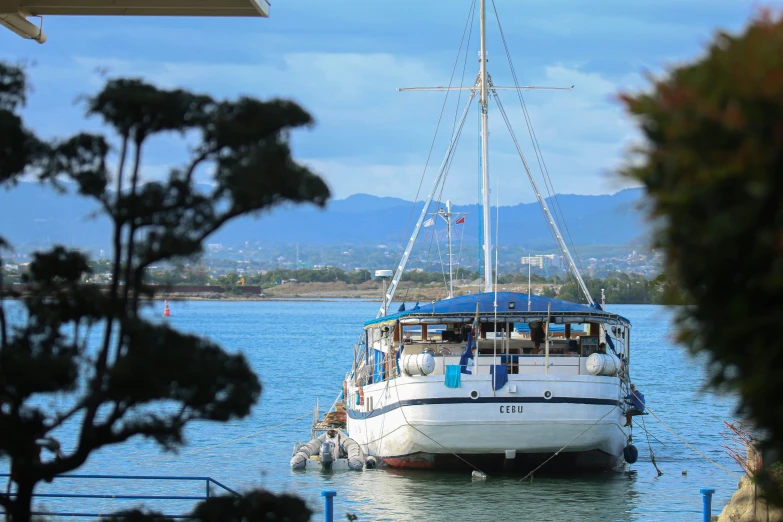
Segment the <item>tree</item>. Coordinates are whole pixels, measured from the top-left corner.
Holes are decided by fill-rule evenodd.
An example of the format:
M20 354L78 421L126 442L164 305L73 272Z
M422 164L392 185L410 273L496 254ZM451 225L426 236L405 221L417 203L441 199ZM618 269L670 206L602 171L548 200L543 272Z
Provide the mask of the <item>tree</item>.
M167 450L184 445L183 428L193 420L226 421L246 416L261 393L260 383L242 355L229 355L212 342L145 320L139 312L153 289L143 283L147 267L160 262L175 263L199 254L204 240L233 218L261 212L283 202L324 204L330 194L323 180L293 160L287 139L290 131L313 124L311 116L295 103L283 100L261 101L249 98L221 102L183 90L164 90L138 80L111 80L87 102L87 114L98 117L116 133L120 158L113 174L107 165L111 144L104 136L85 133L44 145L25 129L15 112L24 100L25 77L21 69L0 64L0 181L10 185L24 172L34 172L43 181L63 190L73 185L79 193L97 201L113 225L110 290L103 292L93 286L77 284L91 271L85 255L60 246L35 254L25 281L33 286L29 294L20 297L28 315L27 324L11 325L7 323L0 294L0 457L9 458L16 495L0 494L0 502L14 522L29 521L33 490L39 482L80 467L94 450L140 436L152 438ZM141 171L144 146L156 135L173 132L199 136L199 142L183 165L172 169L165 180L143 183ZM48 434L68 422L78 426L78 438L65 450ZM65 409L48 409L40 398L55 394L69 399ZM212 187L206 191L195 188L195 172L209 172ZM98 347L87 343L90 330L103 332ZM258 496L237 505L258 506ZM42 455L42 446L51 449L55 456Z
M783 412L775 403L783 394L783 346L780 342L779 327L783 315L783 121L783 20L764 12L738 37L719 32L703 58L675 69L653 84L651 91L621 97L629 112L638 119L646 143L638 150L640 162L624 169L625 175L644 184L649 197L650 211L658 226L654 244L665 252L665 276L671 286L680 290L677 302L693 304L676 310L679 338L690 350L709 354L712 384L739 391L742 408L767 435L765 448L783 456Z

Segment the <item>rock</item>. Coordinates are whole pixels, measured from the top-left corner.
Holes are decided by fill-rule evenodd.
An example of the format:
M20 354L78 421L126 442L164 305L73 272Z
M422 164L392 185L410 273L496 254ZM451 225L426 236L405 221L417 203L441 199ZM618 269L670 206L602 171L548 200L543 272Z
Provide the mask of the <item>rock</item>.
M772 522L783 522L783 508L780 507L768 506L766 501L763 497L762 492L751 480L748 476L743 476L738 485L738 489L734 494L717 519L718 522L753 522L757 521Z

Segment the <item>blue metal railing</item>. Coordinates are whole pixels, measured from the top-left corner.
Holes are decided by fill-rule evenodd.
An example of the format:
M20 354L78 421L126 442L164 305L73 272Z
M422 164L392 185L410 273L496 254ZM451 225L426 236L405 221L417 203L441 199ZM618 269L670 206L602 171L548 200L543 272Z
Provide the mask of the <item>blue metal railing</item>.
M34 499L52 500L57 499L95 499L128 501L132 500L173 501L200 501L208 499L213 494L212 489L238 496L237 492L211 477L201 476L166 476L144 475L103 475L81 474L65 474L56 476L58 481L74 479L86 479L106 481L119 480L148 481L173 481L184 483L203 482L204 486L203 494L184 494L174 495L140 494L84 493L62 493L50 492L33 494ZM34 511L33 515L63 516L84 518L89 517L109 517L116 516L109 513L67 512L51 511ZM190 515L174 514L164 514L164 518L179 519L190 519ZM0 478L9 479L10 474L0 474ZM5 512L0 511L4 518Z

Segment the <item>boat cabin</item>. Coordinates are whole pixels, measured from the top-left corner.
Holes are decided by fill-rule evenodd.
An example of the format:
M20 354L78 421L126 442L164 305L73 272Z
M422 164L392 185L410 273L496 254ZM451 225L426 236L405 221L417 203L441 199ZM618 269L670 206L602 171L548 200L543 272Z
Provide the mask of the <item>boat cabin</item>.
M368 322L365 326L365 340L356 347L354 369L360 369L360 380L370 384L403 375L445 375L449 366L458 366L461 373L478 375L491 373L496 365L505 365L507 375L539 374L591 375L586 366L588 358L594 353L614 355L627 362L630 323L622 317L593 307L531 295L529 310L527 294L497 293L497 311L495 305L495 294L489 293L463 296L417 307Z

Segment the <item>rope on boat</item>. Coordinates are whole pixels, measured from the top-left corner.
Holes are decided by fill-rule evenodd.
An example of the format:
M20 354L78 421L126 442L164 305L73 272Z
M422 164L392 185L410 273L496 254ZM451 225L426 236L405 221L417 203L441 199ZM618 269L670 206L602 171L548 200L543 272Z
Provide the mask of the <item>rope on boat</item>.
M572 444L593 427L596 425L611 413L619 406L616 405L606 413L600 418L581 433L567 444L561 448L545 461L536 468L527 474L526 476L519 480L519 482L522 482L533 475L537 471L554 458L565 449Z
M649 432L649 430L642 426L639 426L638 422L634 423L636 428L643 430L648 436L653 438L654 439L664 447L668 446L662 441Z
M447 448L431 437L414 426L409 423L406 416L404 411L404 407L401 407L400 410L407 425L423 435L444 449L448 449ZM488 475L471 463L457 454L452 452L448 452L450 453L467 464L476 471L483 474L486 478ZM400 402L399 392L397 388L396 378L394 387L397 395L398 402Z
M405 247L405 241L418 199L432 155L449 96L462 51L463 45L468 28L470 27L470 33L472 36L472 31L471 16L474 12L476 1L472 0L469 13L463 31L458 52L452 70L448 85L440 112L433 138L431 142L425 163L416 193L403 234L401 244L403 251ZM403 301L407 299L409 289L407 289ZM467 49L466 47L465 57L467 60ZM463 79L464 77L464 66L463 68ZM452 137L454 131L452 129Z
M743 476L729 469L711 459L697 449L689 443L661 420L648 406L646 410L651 414L670 432L683 442L687 446L696 453L702 457L722 470L735 476L739 477Z
M658 468L650 441L650 435L646 428L644 418L642 418L643 429L647 435L647 441L652 463L655 468L657 472L659 477L664 473Z

